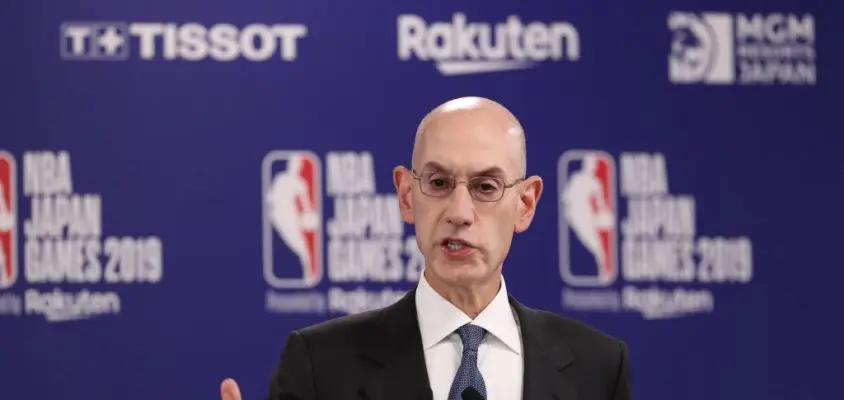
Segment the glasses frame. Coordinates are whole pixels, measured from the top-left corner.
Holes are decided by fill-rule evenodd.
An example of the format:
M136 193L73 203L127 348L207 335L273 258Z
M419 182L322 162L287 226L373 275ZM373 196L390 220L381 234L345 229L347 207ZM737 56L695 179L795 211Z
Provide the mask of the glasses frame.
M442 198L450 196L456 188L458 184L463 183L468 184L476 179L493 179L499 181L502 187L499 197L494 200L478 199L473 191L469 190L470 196L476 201L487 203L492 203L500 201L504 196L505 192L525 180L524 177L517 178L512 182L508 184L503 178L492 176L476 176L466 180L457 180L453 174L437 171L423 171L422 174L429 173L440 173L450 178L452 183L447 194L441 196L433 195L426 193L422 187L421 176L415 169L411 169L412 176L418 183L419 189L424 195L435 198Z

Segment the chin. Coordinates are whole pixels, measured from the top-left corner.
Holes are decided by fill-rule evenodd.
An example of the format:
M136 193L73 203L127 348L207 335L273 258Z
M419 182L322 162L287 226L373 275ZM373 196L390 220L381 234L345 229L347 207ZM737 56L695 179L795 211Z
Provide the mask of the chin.
M488 269L480 263L473 262L469 263L465 262L459 263L449 260L438 260L437 265L432 267L432 271L439 279L451 284L468 284L479 281L484 279L488 273Z

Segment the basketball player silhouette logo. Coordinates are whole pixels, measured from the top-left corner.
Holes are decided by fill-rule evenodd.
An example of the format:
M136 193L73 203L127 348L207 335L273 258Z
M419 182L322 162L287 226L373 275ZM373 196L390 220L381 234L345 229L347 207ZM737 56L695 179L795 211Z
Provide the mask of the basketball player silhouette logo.
M561 157L561 183L560 201L562 234L560 239L567 242L561 244L563 277L571 284L578 285L604 286L613 282L617 275L617 269L615 257L615 228L616 216L614 194L614 164L611 158L603 152L589 151L571 151ZM578 243L588 252L590 261L594 261L593 267L579 270L592 271L581 274L573 273L572 248ZM568 232L573 232L578 242L570 242ZM577 167L575 161L580 161ZM570 171L572 165L576 166Z
M7 198L6 191L4 187L6 185L0 185L0 233L8 233L13 229L14 225L15 216L11 211L8 205L9 202L5 199Z
M13 285L17 279L18 274L17 257L16 215L16 187L15 182L16 166L14 158L8 153L0 150L0 289L4 289Z
M265 176L271 176L266 185L264 199L266 220L272 228L273 232L295 258L298 263L298 268L289 268L291 263L278 260L274 262L276 252L271 244L264 244L270 247L270 265L265 265L265 275L270 285L279 288L296 288L313 287L322 279L321 250L321 219L319 181L319 160L312 154L305 152L272 152L265 160ZM289 273L293 269L300 271L295 277L278 277L274 271L280 266L276 264L285 264L282 269ZM267 170L268 164L272 170L272 164L285 160L286 165L282 171L273 173Z

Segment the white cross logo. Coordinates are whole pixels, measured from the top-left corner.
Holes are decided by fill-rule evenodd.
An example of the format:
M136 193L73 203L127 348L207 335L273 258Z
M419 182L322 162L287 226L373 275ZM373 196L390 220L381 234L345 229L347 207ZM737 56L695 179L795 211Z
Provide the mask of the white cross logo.
M123 45L124 41L123 36L119 35L116 28L113 26L109 26L105 31L98 39L98 43L105 51L107 55L114 55L117 51L119 47Z

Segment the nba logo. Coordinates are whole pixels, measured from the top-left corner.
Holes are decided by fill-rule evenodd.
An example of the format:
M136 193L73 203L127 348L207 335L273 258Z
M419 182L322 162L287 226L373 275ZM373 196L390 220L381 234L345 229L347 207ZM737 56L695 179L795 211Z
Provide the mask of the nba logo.
M0 289L10 288L16 281L18 276L17 253L17 239L15 226L16 212L16 164L12 155L4 151L0 151Z
M618 276L617 245L616 165L612 157L605 152L594 150L568 150L558 160L560 268L562 279L571 286L607 286L613 283Z
M264 277L269 286L278 289L299 289L316 287L324 276L323 257L321 162L314 153L307 151L272 151L264 157L262 164L263 242Z

